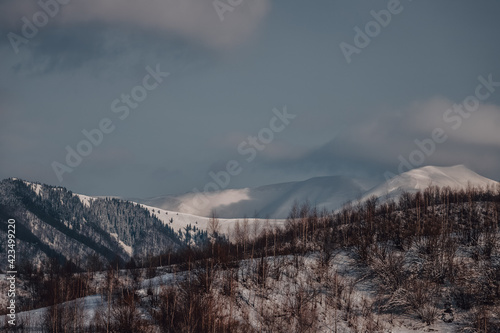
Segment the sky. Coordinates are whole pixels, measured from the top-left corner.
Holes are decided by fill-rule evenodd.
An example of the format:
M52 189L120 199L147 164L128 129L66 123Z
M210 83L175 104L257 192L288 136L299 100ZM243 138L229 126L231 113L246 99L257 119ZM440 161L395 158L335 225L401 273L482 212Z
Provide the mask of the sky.
M14 177L65 187L77 193L143 198L205 189L211 181L222 188L252 187L329 175L343 175L379 179L425 165L448 166L462 164L489 178L500 180L500 26L498 1L434 0L335 1L259 0L40 0L0 0L0 179Z

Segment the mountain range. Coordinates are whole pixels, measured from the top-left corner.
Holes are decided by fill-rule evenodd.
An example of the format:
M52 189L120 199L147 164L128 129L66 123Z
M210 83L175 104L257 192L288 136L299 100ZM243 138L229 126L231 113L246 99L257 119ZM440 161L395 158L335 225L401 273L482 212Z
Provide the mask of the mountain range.
M232 189L206 193L190 193L174 196L167 196L141 200L139 202L158 208L196 215L209 216L214 209L219 217L230 218L253 217L282 219L286 218L294 202L302 203L306 201L321 210L325 209L329 211L336 210L346 203L364 199L373 196L383 199L396 199L401 193L421 191L429 186L448 187L455 189L464 189L470 185L478 187L495 186L500 183L482 176L462 165L448 167L442 167L428 166L411 170L379 183L375 181L341 176L317 177L302 181L283 183L263 186L254 188Z
M204 194L200 202L200 194L190 193L177 196L166 196L132 202L128 200L108 197L95 197L73 193L67 189L13 178L6 179L0 182L0 224L4 225L0 233L6 233L8 219L15 219L18 251L24 259L37 262L49 258L57 258L62 261L93 257L103 262L118 261L124 263L132 258L156 255L169 249L173 251L186 245L203 244L216 227L218 233L232 239L231 231L238 220L245 233L258 235L260 229L268 224L282 226L293 204L307 202L321 210L334 211L347 202L362 201L375 195L380 201L397 198L401 193L420 191L431 185L465 190L468 186L500 188L500 183L481 176L462 165L450 167L435 167L429 166L412 170L370 187L368 182L342 176L318 177L302 181L276 184L253 188L231 189ZM7 236L0 238L0 246L6 247ZM210 217L213 210L218 218ZM5 253L0 253L0 260L4 259Z

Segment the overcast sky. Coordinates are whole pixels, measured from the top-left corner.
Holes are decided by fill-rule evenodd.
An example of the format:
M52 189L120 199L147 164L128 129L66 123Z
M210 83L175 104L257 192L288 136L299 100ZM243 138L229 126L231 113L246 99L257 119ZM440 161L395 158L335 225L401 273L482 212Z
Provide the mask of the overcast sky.
M220 0L215 8L212 0L73 0L45 1L47 15L34 0L0 0L0 178L15 177L67 187L76 193L144 197L185 192L202 187L211 179L209 173L225 169L229 160L237 161L243 171L230 179L229 187L248 187L327 175L346 174L383 179L385 172L398 173L402 157L414 167L425 165L444 166L462 164L485 176L500 180L500 82L500 5L499 1L440 0L363 1L341 0ZM75 150L85 137L82 131L98 129L103 120L108 132L74 168L66 163L67 147ZM261 132L266 141L251 159L249 137ZM286 108L290 118L274 124L273 140L269 140L270 121ZM141 101L129 107L120 98L134 91ZM458 107L468 97L470 112ZM150 76L156 69L165 74ZM59 166L59 178L53 166Z

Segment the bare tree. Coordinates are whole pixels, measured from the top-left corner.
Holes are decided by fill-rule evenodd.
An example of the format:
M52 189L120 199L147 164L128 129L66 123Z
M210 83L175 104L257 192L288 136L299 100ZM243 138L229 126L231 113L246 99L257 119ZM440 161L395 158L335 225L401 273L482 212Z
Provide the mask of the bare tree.
M220 231L220 222L216 215L216 211L214 210L213 209L208 225L208 231L211 237L215 240L219 237Z

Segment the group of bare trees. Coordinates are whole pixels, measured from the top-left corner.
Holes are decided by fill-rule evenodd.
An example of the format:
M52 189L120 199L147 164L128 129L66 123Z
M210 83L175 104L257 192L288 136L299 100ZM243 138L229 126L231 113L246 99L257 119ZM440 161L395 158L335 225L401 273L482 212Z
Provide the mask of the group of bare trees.
M337 220L346 219L349 224L338 223L337 228L344 228L340 242L355 249L359 263L368 269L376 277L380 290L378 301L383 311L414 314L423 321L429 324L440 318L447 323L454 320L452 305L455 310L470 313L468 328L472 332L500 332L500 243L499 236L500 214L500 191L496 189L481 190L472 188L461 191L431 187L421 193L402 195L398 203L392 201L377 205L375 199L368 200L364 205L344 208L337 216Z
M283 229L245 219L235 225L228 238L221 233L219 221L214 214L209 225L209 239L203 246L188 246L176 251L170 249L161 255L130 262L124 270L118 263L106 266L95 258L89 257L87 265L66 263L63 267L54 260L42 268L23 267L23 279L33 298L23 304L26 309L47 306L42 326L46 332L306 332L330 331L378 332L389 326L393 316L404 314L411 316L425 324L431 324L437 320L453 322L461 312L460 327L469 332L500 332L500 188L456 190L431 187L422 192L404 193L398 200L379 203L375 197L361 203L349 204L336 212L319 211L307 204L293 206ZM339 257L353 259L351 269L357 272L375 293L373 297L360 296L355 287L360 281L339 268ZM84 321L82 296L101 294L102 303L91 320ZM158 265L177 277L169 283L153 285ZM98 275L102 279L100 286L94 280ZM81 266L88 267L87 271L77 270ZM149 279L147 288L143 278Z

